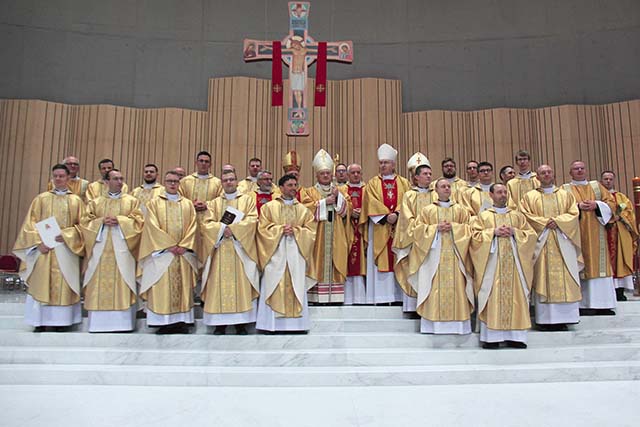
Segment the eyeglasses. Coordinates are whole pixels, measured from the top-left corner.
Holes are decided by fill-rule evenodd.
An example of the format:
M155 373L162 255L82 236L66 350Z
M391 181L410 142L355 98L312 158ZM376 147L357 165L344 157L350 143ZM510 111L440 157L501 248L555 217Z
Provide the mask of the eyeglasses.
M169 179L165 180L165 184L179 184L180 180L167 180Z

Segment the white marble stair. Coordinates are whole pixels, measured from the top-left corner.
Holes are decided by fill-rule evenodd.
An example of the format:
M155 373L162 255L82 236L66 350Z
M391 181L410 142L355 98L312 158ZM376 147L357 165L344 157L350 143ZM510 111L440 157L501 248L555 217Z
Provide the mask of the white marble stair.
M223 386L246 387L269 386L340 386L523 383L555 381L615 381L640 379L640 302L621 303L616 316L584 317L567 332L530 332L528 350L480 350L477 333L466 336L433 336L417 334L419 321L405 318L399 307L311 307L312 329L308 335L265 335L261 334L214 336L199 322L193 335L157 336L140 319L138 332L122 334L91 334L86 332L86 321L72 332L58 333L34 333L22 321L22 303L14 301L0 303L0 385L92 385Z

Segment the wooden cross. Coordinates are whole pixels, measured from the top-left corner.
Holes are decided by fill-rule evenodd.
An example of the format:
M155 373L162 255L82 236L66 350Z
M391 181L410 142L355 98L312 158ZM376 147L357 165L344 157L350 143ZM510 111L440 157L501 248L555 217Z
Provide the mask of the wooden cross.
M310 7L310 2L289 2L288 7L290 28L289 33L282 41L282 60L289 68L289 94L287 115L289 124L286 134L294 136L303 136L309 134L307 100L308 96L307 83L308 67L316 61L318 52L318 44L308 33L308 19ZM273 45L271 41L265 41L245 39L243 45L244 61L273 60ZM327 42L327 60L351 63L353 59L353 46L352 41L339 41L337 42ZM323 93L327 88L320 84L315 90ZM279 92L283 89L278 84L271 89L275 92Z

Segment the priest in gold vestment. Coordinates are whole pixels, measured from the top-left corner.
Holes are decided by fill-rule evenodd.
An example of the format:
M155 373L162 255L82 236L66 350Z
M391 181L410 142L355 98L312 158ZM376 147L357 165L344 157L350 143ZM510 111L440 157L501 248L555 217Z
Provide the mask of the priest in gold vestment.
M237 188L237 178L235 172L228 172L221 175L223 194L212 201L208 202L208 210L204 215L200 228L204 250L200 257L200 263L204 265L201 298L204 302L203 324L210 326L215 326L214 335L225 335L227 325L235 325L236 334L247 335L246 325L256 322L259 291L259 280L258 259L256 246L257 212L254 199L250 194L240 193Z
M88 202L100 196L106 196L108 192L108 187L105 180L105 177L108 172L114 168L114 162L110 159L103 159L98 163L98 167L100 178L97 180L89 184L85 196L85 201ZM126 183L123 183L122 193L128 193L128 187Z
M143 184L133 189L131 195L140 201L140 207L142 212L146 214L146 204L155 197L164 192L164 188L161 184L157 182L158 170L157 165L150 163L144 166L143 172L144 176L143 180L144 180Z
M136 257L144 221L139 200L130 195L121 192L124 181L120 171L113 169L106 174L106 181L109 189L107 197L101 196L89 202L81 223L86 252L83 283L84 299L84 306L88 313L88 331L93 332L132 331L135 327L137 306Z
M270 332L279 331L308 331L310 327L307 299L307 292L315 283L315 279L307 273L307 265L312 263L313 250L316 228L313 216L306 207L297 201L297 179L292 175L285 175L278 181L281 196L263 206L259 220L257 237L258 255L263 271L261 282L256 329Z
M457 175L457 165L455 161L452 157L446 157L441 163L442 174L441 178L446 178L449 182L451 186L451 200L460 203L466 191L467 191L471 188L468 183ZM432 181L431 186L433 190L435 186L435 181Z
M88 188L89 182L85 179L78 176L80 166L79 159L73 156L67 156L62 163L69 169L69 179L67 185L68 190L77 195L86 203L86 192ZM54 186L52 181L49 181L47 191L53 190Z
M519 150L515 156L515 160L518 170L518 174L507 182L507 186L509 193L509 206L514 209L518 207L520 200L524 194L538 187L540 183L535 172L532 171L531 160L531 156L529 152L525 150Z
M65 165L57 164L52 169L52 177L53 189L40 194L33 200L13 248L13 252L21 261L20 276L28 286L25 307L25 323L35 327L35 332L43 332L45 327L65 328L82 321L80 301L80 258L85 253L79 226L84 209L84 205L80 197L70 192L67 187L69 172ZM53 216L62 233L54 237L56 242L44 243L37 224ZM45 226L41 229L56 229L51 226Z
M362 210L359 223L365 226L365 241L367 245L367 267L366 302L372 304L399 302L403 300L403 293L396 280L394 273L395 258L392 248L392 244L401 205L405 193L412 187L406 178L396 175L395 168L398 152L388 144L383 144L378 148L379 174L368 181L365 187Z
M588 181L586 164L578 159L570 165L571 183L565 184L563 188L572 193L576 200L580 214L579 219L580 223L581 245L584 267L580 275L582 296L580 307L581 315L615 315L613 310L616 306L616 297L607 242L607 235L605 226L612 220L615 209L615 201L606 188L597 181Z
M312 259L314 276L317 281L316 285L308 291L308 302L323 304L344 302L344 285L347 273L347 264L348 250L350 243L347 239L346 228L346 223L351 211L350 199L344 187L339 188L333 181L333 174L334 164L330 154L321 148L314 157L312 164L316 177L316 183L311 187L300 190L301 203L312 213L316 222L316 235Z
M626 302L627 298L624 293L625 289L634 291L633 275L634 269L634 256L637 252L638 239L639 237L633 203L622 193L615 190L615 173L611 171L603 171L601 175L601 182L611 194L615 201L615 209L612 223L607 224L607 238L617 300Z
M146 301L147 325L159 328L157 333L188 333L188 326L194 323L194 306L193 290L195 286L195 277L198 270L198 262L194 252L196 227L196 214L192 202L178 193L179 177L173 170L165 174L165 192L149 202L138 255L142 274L140 281L140 296Z
M479 182L473 186L471 186L464 192L460 194L458 200L462 206L466 207L472 216L476 216L481 212L493 206L493 201L490 196L490 188L493 183L493 164L482 160L478 165Z
M548 331L567 331L567 324L575 324L579 322L579 302L582 297L580 287L579 271L584 267L582 260L579 221L579 213L575 199L572 194L554 185L554 172L549 165L541 165L536 172L541 186L526 193L521 199L519 209L525 216L538 235L538 240L535 255L533 286L535 309L535 319L538 329Z
M493 207L479 214L472 224L471 258L475 272L474 285L477 302L478 320L480 324L480 340L483 344L483 348L496 349L503 343L510 347L526 348L527 330L532 326L529 311L529 296L532 284L533 266L532 260L536 244L536 234L523 214L507 207L508 193L504 184L494 184L490 191L494 203Z
M394 271L396 279L403 292L403 312L410 313L416 313L416 293L407 280L408 276L409 254L414 243L414 236L413 229L422 209L438 199L435 191L430 188L432 172L429 160L424 154L417 152L409 159L407 166L415 186L409 191L405 192L401 206L395 234L393 239L392 248L395 255L395 262Z
M420 332L438 334L471 334L471 315L474 305L473 281L469 267L470 262L468 250L471 236L470 217L468 210L450 199L451 195L451 185L447 179L440 177L435 186L438 200L419 211L413 232L414 240L409 258L409 282L417 294L417 313L421 316Z

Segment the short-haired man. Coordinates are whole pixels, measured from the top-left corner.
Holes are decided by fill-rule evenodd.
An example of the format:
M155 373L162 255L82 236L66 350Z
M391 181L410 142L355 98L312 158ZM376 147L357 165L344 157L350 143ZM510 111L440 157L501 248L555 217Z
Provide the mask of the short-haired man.
M459 197L459 200L462 205L467 208L472 216L476 216L481 212L492 207L493 203L489 190L493 182L493 165L486 161L481 161L478 165L479 182L474 186L470 188Z
M158 168L155 164L149 163L144 166L143 172L144 174L143 180L144 180L143 184L133 189L131 195L140 201L140 207L144 214L146 213L146 209L145 205L153 198L164 192L164 187L157 182Z
M508 181L507 186L509 194L509 206L513 208L517 208L520 200L524 194L540 186L540 183L536 176L536 173L532 171L531 156L529 152L521 149L515 155L515 160L518 170L518 174L512 179Z
M86 248L85 267L83 280L84 296L84 306L88 313L88 332L111 332L131 331L135 328L137 305L136 258L144 221L139 200L130 195L121 192L124 181L121 172L114 168L106 174L108 190L108 195L91 200L82 219L82 232Z
M239 192L244 194L249 193L256 191L258 186L257 184L258 174L262 169L262 161L258 158L254 157L249 160L248 169L249 175L244 179L239 182L237 188Z
M204 216L200 228L202 235L204 252L199 255L200 261L204 266L201 297L204 304L203 324L215 327L214 335L225 335L227 325L235 325L236 334L247 335L246 326L256 321L259 290L259 275L256 245L257 212L254 198L249 194L240 193L237 189L237 178L235 172L227 172L221 175L223 194L212 201L208 202L208 211Z
M456 164L455 160L451 157L447 157L442 160L441 164L442 172L442 177L446 178L451 185L451 189L452 193L451 198L454 200L459 201L466 191L470 188L467 182L456 175ZM433 181L431 185L433 188L435 184Z
M512 165L505 165L500 169L499 174L502 184L506 185L509 181L515 177L516 173Z
M28 285L25 306L25 322L35 328L34 332L42 332L46 327L65 328L82 321L80 302L80 258L84 253L83 241L79 230L79 226L84 209L84 204L81 198L68 190L69 170L65 165L57 164L52 168L52 177L53 189L38 195L33 200L14 245L13 252L22 262L20 276ZM42 231L56 226L42 222L53 216L61 231L52 242L47 239L47 235Z
M507 207L508 194L507 189L503 184L493 184L489 190L493 201L493 207L480 213L472 223L472 236L470 253L475 273L474 287L478 303L477 309L480 326L480 339L484 348L496 350L503 341L509 347L526 348L527 330L532 326L529 311L529 296L532 284L533 265L530 261L533 257L536 245L536 234L523 214Z
M283 163L282 167L285 175L289 174L295 176L297 183L297 192L296 197L299 202L300 200L300 192L301 188L300 183L301 179L300 174L302 164L295 150L289 150L283 158Z
M256 329L267 331L307 331L310 327L307 299L307 290L315 284L315 280L307 274L307 264L312 262L315 233L314 217L309 210L296 200L297 180L294 175L284 175L279 181L281 196L263 206L259 221L257 237L258 254L263 271L261 283Z
M89 183L88 181L79 177L78 175L80 167L80 163L77 157L69 156L64 159L62 163L68 168L69 172L68 189L74 194L78 195L82 200L86 202L86 193ZM49 181L47 191L51 191L54 187L52 181Z
M257 212L259 217L262 206L278 197L280 194L278 187L273 184L273 174L267 170L262 170L258 173L257 188L254 193Z
M178 193L180 178L174 171L168 171L165 175L165 192L150 201L147 206L147 213L138 255L142 271L140 295L146 301L147 317L147 326L159 327L157 334L173 333L189 333L189 326L194 323L194 305L193 290L195 286L195 277L198 270L198 261L194 253L196 228L196 214L193 203Z
M106 196L108 192L108 187L106 183L106 175L110 170L114 169L114 162L110 159L103 159L98 162L98 168L100 175L99 179L89 184L85 195L86 203L98 197L102 196ZM122 192L126 194L128 191L128 187L126 183L123 183Z
M471 160L467 162L466 166L467 182L470 187L474 187L478 182L479 176L478 171L479 167L479 163L475 160Z
M347 170L347 166L343 163L338 163L335 168L335 181L338 186L345 185L348 181Z
M638 239L639 237L633 203L622 193L615 190L615 172L607 170L601 173L601 183L613 196L615 203L613 222L607 224L607 238L612 269L616 291L616 297L619 302L628 300L624 294L625 289L634 290L633 276L634 268L634 256L637 252Z

